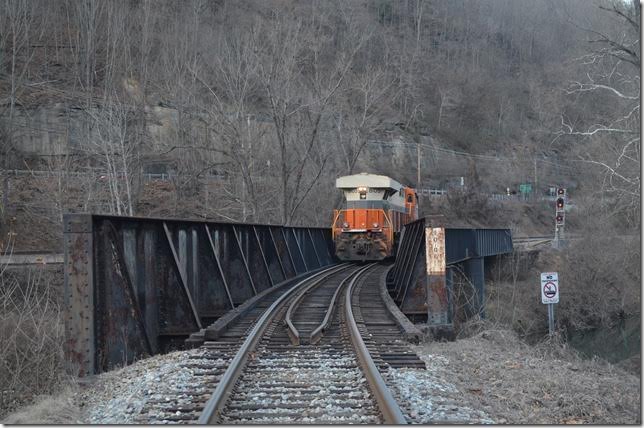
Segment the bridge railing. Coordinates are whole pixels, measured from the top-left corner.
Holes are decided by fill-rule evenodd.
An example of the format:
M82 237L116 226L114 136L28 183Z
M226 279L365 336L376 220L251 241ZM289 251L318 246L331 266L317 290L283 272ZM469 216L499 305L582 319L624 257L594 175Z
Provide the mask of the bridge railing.
M333 262L330 229L144 218L83 214L67 214L64 219L66 331L66 352L72 362L78 366L78 374L83 375L105 371L115 366L128 364L144 355L151 355L175 348L188 336L265 289Z

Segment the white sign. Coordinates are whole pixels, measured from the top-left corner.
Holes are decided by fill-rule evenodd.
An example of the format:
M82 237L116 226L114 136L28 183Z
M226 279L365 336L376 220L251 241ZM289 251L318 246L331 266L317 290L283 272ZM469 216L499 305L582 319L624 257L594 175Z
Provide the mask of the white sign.
M545 304L559 303L559 295L558 272L545 272L541 274L541 285L540 283L542 303Z

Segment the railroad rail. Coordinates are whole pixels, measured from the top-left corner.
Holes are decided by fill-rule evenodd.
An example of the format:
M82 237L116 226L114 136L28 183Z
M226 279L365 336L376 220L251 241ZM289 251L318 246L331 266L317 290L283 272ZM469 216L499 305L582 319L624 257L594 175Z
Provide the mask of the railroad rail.
M280 296L256 324L221 380L199 419L199 423L284 423L294 420L305 423L346 423L350 422L403 424L406 419L385 383L368 350L353 315L352 292L358 280L376 264L364 267L344 266L328 271ZM337 296L345 290L344 311L335 310L341 301ZM307 344L301 346L301 338L308 338ZM364 382L369 385L369 392L363 386Z
M281 301L281 297L317 278L344 267L336 265L325 269L300 281L294 286L280 288L267 295L236 320L234 324L219 334L216 340L207 340L189 360L184 362L183 367L190 370L196 375L205 377L202 383L206 387L187 390L177 390L175 396L167 396L155 401L149 401L139 414L136 423L155 423L164 421L177 422L197 422L202 414L208 412L208 408L213 401L213 392L234 373L227 373L234 367L241 368L244 359L249 356L243 352L250 349L251 341L255 341L261 338L260 329L264 324L266 319L272 312L275 302Z
M265 424L288 423L373 423L406 424L408 420L387 385L387 371L391 368L407 367L424 368L423 364L401 339L401 330L380 297L379 280L383 279L387 267L380 264L361 265L343 264L326 268L290 286L273 292L240 318L215 340L208 340L182 364L194 373L205 377L199 389L177 391L176 396L166 396L147 403L137 419L139 423L172 422L211 424L258 423Z

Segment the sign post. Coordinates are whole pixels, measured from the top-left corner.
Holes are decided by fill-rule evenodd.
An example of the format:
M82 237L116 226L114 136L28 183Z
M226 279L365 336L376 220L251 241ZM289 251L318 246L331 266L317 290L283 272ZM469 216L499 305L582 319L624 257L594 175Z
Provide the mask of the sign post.
M554 304L559 303L559 293L558 272L545 272L541 274L541 282L540 286L542 303L548 305L548 312L549 334L551 337L554 333Z

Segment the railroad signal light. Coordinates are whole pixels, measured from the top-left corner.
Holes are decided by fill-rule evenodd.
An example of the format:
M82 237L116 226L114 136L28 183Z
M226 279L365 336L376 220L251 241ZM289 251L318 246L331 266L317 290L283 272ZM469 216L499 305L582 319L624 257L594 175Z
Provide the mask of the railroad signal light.
M556 206L557 210L563 210L564 208L564 199L565 198L561 197L556 200Z
M564 216L565 215L560 214L556 215L556 225L559 226L563 225L564 223Z
M565 197L566 195L566 189L564 188L557 188L557 196L560 197Z

